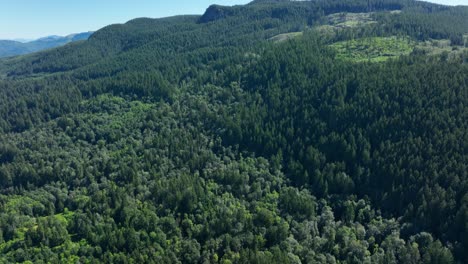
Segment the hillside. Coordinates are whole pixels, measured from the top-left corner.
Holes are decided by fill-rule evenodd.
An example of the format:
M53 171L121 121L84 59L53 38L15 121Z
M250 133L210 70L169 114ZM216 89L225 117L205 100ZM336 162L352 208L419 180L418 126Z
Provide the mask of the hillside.
M140 18L100 29L86 40L31 54L0 60L0 263L397 263L468 263L468 231L468 8L444 6L409 0L342 0L288 1L257 0L242 6L209 6L203 15L179 16L158 19Z
M31 41L25 42L14 41L6 40L0 40L0 58L4 57L8 57L27 54L39 51L57 47L62 46L68 43L76 41L84 40L88 39L93 32L84 32L86 33L71 34L63 37L59 36L52 36L46 37Z

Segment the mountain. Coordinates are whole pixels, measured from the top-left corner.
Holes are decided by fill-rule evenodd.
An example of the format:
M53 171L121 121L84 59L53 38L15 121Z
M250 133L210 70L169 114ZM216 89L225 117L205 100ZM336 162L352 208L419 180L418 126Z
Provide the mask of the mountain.
M258 0L242 6L209 6L203 15L179 16L158 19L140 18L102 28L85 40L27 55L0 59L0 262L5 263L418 263L468 263L468 231L468 83L468 8L445 6L410 0L348 0L276 1Z
M0 57L7 57L26 54L57 47L64 45L71 42L77 41L84 40L88 39L93 32L87 32L81 33L68 35L63 37L61 36L50 36L30 41L20 41L0 40Z
M34 39L27 39L19 38L17 39L11 39L14 41L24 43L34 41Z

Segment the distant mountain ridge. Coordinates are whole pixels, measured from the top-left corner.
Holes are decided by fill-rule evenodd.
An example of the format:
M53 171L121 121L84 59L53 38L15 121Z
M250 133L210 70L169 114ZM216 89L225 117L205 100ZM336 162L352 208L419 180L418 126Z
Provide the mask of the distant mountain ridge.
M59 36L53 35L26 42L21 41L9 40L0 40L0 57L7 57L27 54L51 48L59 47L71 42L88 39L94 32L91 31L87 32L71 34L66 36Z

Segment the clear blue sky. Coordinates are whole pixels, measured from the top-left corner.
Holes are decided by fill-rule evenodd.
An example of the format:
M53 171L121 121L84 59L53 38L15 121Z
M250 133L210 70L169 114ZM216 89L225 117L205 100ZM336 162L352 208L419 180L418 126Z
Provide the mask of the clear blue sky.
M0 39L5 39L24 38L28 39L41 37L49 35L68 35L66 34L88 31L93 31L113 23L123 23L131 19L139 17L150 17L154 18L185 14L202 14L209 5L215 3L224 5L247 4L250 0L133 0L0 0Z
M234 5L247 3L251 0L167 0L163 1L157 0L0 0L0 39L11 39L22 38L31 39L51 35L64 35L87 31L93 31L113 23L122 23L137 17L150 17L155 18L183 14L202 14L210 4ZM445 4L468 4L468 0L429 0Z

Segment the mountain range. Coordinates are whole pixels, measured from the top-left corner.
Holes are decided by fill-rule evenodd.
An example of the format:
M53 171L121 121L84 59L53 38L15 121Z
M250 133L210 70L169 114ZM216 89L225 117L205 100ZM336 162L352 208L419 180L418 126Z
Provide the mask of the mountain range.
M72 42L88 39L93 32L85 32L83 33L72 34L65 36L49 36L37 39L37 40L26 41L0 40L0 57L7 57L27 54L47 49L58 47L66 44Z

